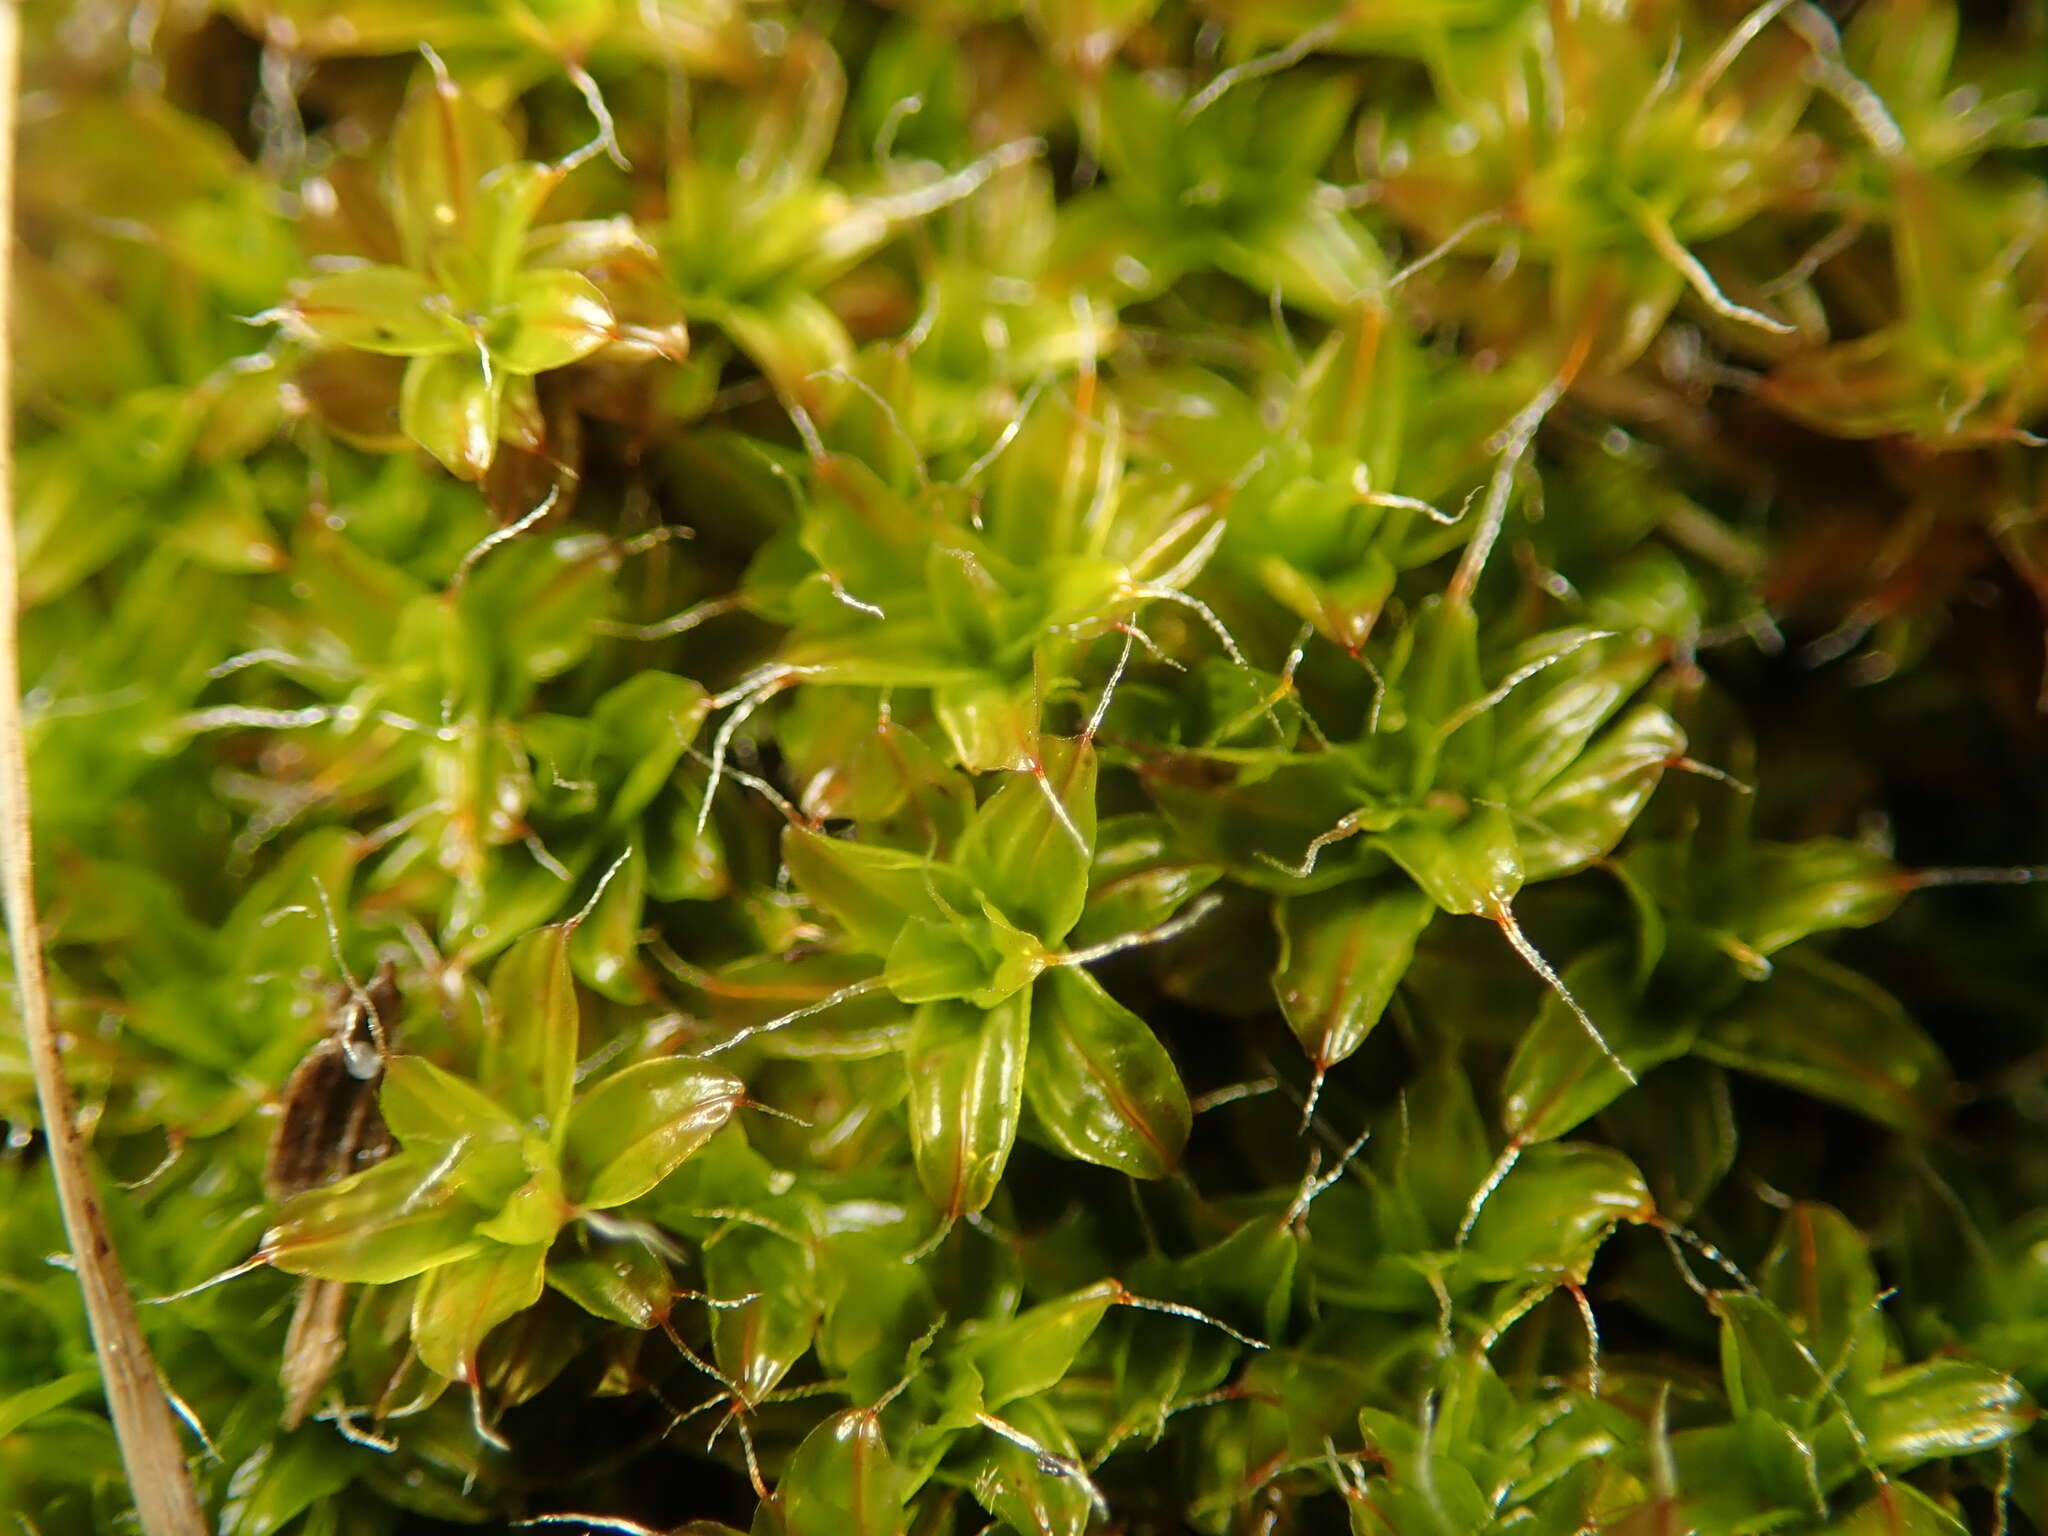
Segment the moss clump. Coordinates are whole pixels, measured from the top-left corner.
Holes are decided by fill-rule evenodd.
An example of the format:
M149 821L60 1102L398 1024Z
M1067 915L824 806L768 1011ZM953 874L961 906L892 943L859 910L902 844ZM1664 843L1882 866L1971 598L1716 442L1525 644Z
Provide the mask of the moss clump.
M160 1366L196 1426L192 1471L223 1532L374 1533L557 1517L563 1528L958 1533L1954 1532L2048 1525L2033 1401L2046 1376L2038 892L1918 892L2026 879L2048 845L2037 677L2048 337L2047 34L2039 8L1873 0L1854 8L1254 0L550 5L225 3L33 11L16 275L25 671L48 934L70 1057ZM49 1536L131 1519L40 1160L23 1063L0 1055L0 1503Z

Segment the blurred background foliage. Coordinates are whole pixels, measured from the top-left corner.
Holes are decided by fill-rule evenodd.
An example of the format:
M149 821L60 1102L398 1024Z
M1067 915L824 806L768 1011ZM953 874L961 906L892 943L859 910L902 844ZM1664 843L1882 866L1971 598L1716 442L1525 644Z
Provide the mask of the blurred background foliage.
M2048 484L2048 21L2037 0L1581 0L408 0L79 0L28 7L14 313L25 673L43 900L62 1022L122 1251L207 1504L232 1536L505 1528L784 1533L1932 1533L2048 1530L2048 1031L2043 1030ZM15 1037L0 1046L0 1506L44 1536L132 1527Z

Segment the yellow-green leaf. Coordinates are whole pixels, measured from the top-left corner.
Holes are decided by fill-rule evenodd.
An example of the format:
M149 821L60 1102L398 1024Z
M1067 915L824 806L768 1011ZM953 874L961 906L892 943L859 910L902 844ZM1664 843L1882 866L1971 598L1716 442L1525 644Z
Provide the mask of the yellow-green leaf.
M1190 1103L1171 1059L1144 1021L1109 997L1092 977L1074 966L1050 968L1034 986L1026 1094L1038 1124L1067 1154L1142 1178L1159 1178L1177 1166L1191 1126Z
M964 1002L938 1001L919 1007L906 1045L904 1064L909 1084L909 1120L918 1175L929 1197L949 1219L983 1209L994 1195L1014 1139L1020 1111L1029 1033L1028 997L1019 993L986 1011Z
M389 355L423 356L460 350L469 344L463 328L453 319L446 301L422 276L408 269L389 266L365 266L322 275L302 284L293 297L289 312L294 325L322 343Z
M460 1162L446 1166L424 1154L403 1153L336 1184L304 1193L286 1201L277 1224L263 1237L262 1254L274 1267L294 1274L359 1283L385 1284L412 1276L470 1254L482 1244L475 1232L478 1209L459 1194Z
M516 942L497 962L489 985L492 1031L486 1042L484 1080L487 1091L529 1126L540 1131L559 1149L566 1129L578 1052L580 1017L568 952L573 931L566 923L539 930Z
M900 1536L906 1525L896 1469L885 1443L877 1415L870 1409L848 1408L823 1420L807 1435L792 1457L776 1490L783 1530L789 1536Z
M378 1102L386 1122L402 1147L445 1148L463 1139L517 1139L522 1128L509 1112L468 1080L440 1068L422 1056L406 1055L391 1058L386 1064Z
M1039 1305L975 1334L964 1350L964 1358L981 1376L983 1400L989 1410L999 1411L1010 1402L1035 1395L1056 1385L1066 1374L1110 1307L1124 1300L1128 1293L1118 1281L1106 1280Z
M437 74L425 80L411 92L392 131L391 148L395 213L410 265L424 268L437 246L460 245L481 238L479 184L487 174L513 159L515 145L502 119L445 76Z
M1076 924L1085 903L1096 832L1096 761L1092 747L1047 737L1039 741L1040 766L1012 774L975 815L962 837L955 862L963 874L1010 922L1048 944L1058 944Z
M492 1243L473 1255L435 1269L426 1275L416 1292L412 1316L412 1338L422 1362L442 1376L474 1382L477 1352L490 1330L534 1304L541 1294L546 1248L542 1243L515 1247Z
M406 366L400 390L400 427L406 435L458 477L473 481L483 478L496 454L504 373L486 369L482 356L473 345L461 350L433 356L415 356Z
M568 1195L578 1205L590 1210L618 1205L647 1193L689 1158L724 1125L745 1098L740 1080L702 1061L687 1057L671 1057L642 1063L608 1077L579 1100L569 1118L565 1155Z
M1284 899L1275 904L1280 952L1272 988L1288 1023L1319 1071L1352 1055L1378 1021L1413 956L1416 941L1436 910L1430 899L1413 886L1404 882L1376 887L1353 884L1315 895Z
M494 362L515 374L529 375L564 366L589 355L611 339L617 327L610 305L592 282L573 272L540 269L513 278L504 299L512 309L510 334L492 345Z

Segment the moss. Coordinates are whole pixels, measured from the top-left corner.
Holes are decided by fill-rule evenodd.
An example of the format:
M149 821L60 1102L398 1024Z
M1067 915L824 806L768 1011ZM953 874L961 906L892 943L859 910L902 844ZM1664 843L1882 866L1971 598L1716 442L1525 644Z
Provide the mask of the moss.
M902 1532L2017 1531L2043 1525L2039 947L2040 802L2041 421L2048 382L2042 15L1872 0L1840 19L1808 6L1244 3L451 5L231 0L215 7L48 6L29 15L15 330L27 706L51 966L118 1238L163 1373L196 1426L192 1475L223 1532L376 1533L558 1517L562 1528ZM43 1169L24 1063L0 1054L0 1503L49 1536L132 1521Z

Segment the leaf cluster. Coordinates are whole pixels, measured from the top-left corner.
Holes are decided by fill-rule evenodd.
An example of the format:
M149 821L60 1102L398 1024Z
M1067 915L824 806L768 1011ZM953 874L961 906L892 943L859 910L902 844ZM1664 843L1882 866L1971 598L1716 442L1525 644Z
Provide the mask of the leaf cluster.
M1932 734L1936 700L1981 685L2013 743L2040 729L2010 685L2039 625L1956 660L1971 606L2048 593L2039 435L2048 401L2048 24L1932 0L1868 0L1841 24L1815 6L1442 0L409 1L94 2L31 13L17 277L24 672L54 986L126 1263L221 1531L349 1536L465 1525L790 1536L1141 1533L1951 1533L2048 1527L2043 1237L2035 892L1990 892L1982 933L1934 885L2029 883L2038 870L1920 868L1876 827L1893 744L1784 749L1789 633L1824 714ZM0 1050L0 1504L52 1536L131 1520L41 1166L24 1061ZM314 1140L313 1178L265 1186L271 1146ZM2048 827L2021 808L1987 860L2037 854Z

